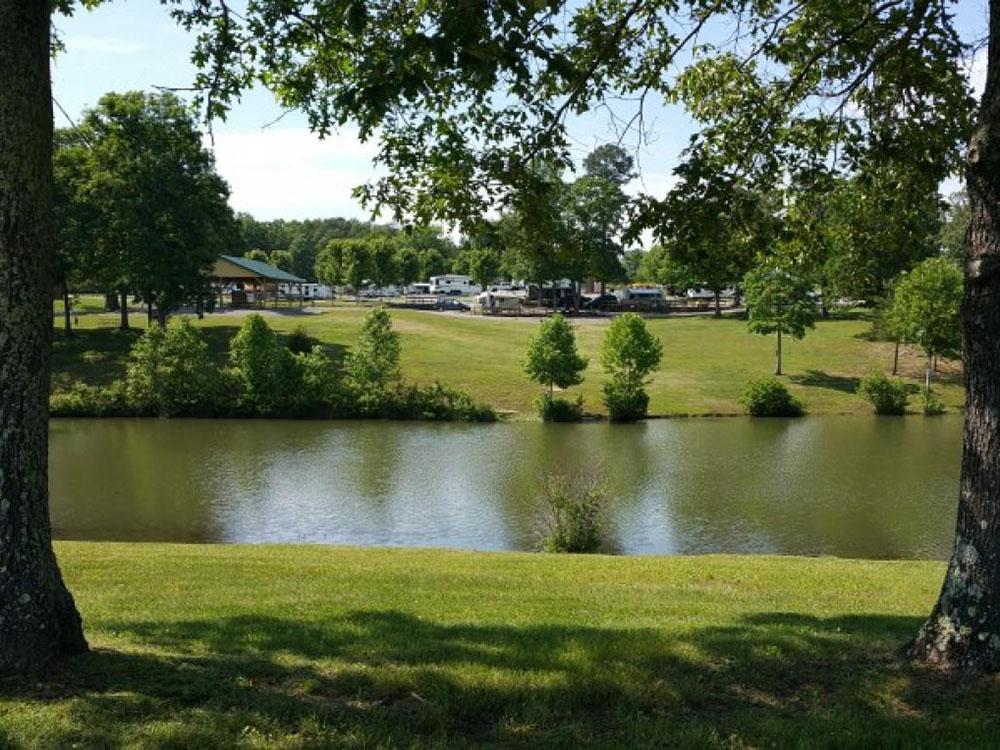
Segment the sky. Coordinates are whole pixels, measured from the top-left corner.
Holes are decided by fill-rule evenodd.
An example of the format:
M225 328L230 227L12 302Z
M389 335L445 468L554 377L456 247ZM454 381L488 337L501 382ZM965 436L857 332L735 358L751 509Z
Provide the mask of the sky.
M361 143L352 129L346 128L322 140L308 130L304 118L296 114L284 115L268 92L254 89L232 111L226 121L214 124L214 148L218 170L231 186L231 206L261 219L300 219L339 216L367 219L371 216L350 196L352 188L372 178L375 143ZM56 29L66 48L53 62L53 89L56 102L71 120L109 91L150 90L156 86L183 87L191 84L195 71L189 59L192 37L172 21L163 7L154 0L121 0L100 5L93 11L78 10L72 18L56 17ZM680 107L655 102L647 108L647 140L636 152L641 173L628 189L662 197L672 184L672 171L695 126ZM578 162L594 146L618 139L606 114L594 113L570 123L569 133ZM960 0L955 4L957 23L964 38L973 39L986 35L987 0ZM985 51L970 64L973 85L981 92L985 74ZM70 125L66 116L56 108L56 127ZM956 180L941 186L947 195L959 188Z

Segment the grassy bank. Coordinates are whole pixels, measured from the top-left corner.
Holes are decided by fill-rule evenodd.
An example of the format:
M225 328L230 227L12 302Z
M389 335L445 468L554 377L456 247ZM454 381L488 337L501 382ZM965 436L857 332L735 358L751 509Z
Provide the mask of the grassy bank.
M894 653L917 628L938 590L942 565L766 557L616 558L308 547L182 546L63 543L56 548L85 620L94 651L39 681L0 680L0 746L100 746L255 747L494 745L537 747L579 746L808 747L995 745L1000 718L995 709L1000 687L996 679L958 686L898 663Z
M528 414L538 389L521 371L526 341L539 323L529 320L491 319L395 309L392 314L403 341L403 371L408 382L428 384L437 379L499 409ZM739 396L749 377L769 374L773 367L773 338L747 334L744 320L700 318L651 319L648 326L664 342L664 364L649 388L652 415L740 414ZM870 406L853 392L860 378L872 370L890 371L893 345L867 340L870 323L858 317L823 321L801 341L785 340L785 380L811 414L868 413ZM117 315L81 315L78 334L67 341L57 329L54 365L56 388L74 382L105 383L124 374L125 357L136 334L122 336L116 329ZM301 324L327 347L329 354L338 362L355 339L366 308L347 306L316 315L286 314L268 315L268 324L286 333ZM580 350L591 359L584 384L569 393L583 393L588 411L601 412L600 391L604 378L597 355L608 322L604 320L575 321ZM200 321L220 362L224 361L227 342L243 320L243 315L218 314ZM944 362L936 388L947 406L960 408L963 398L958 367ZM921 382L924 362L917 352L903 351L900 372L915 385ZM144 315L133 315L134 324L143 325Z

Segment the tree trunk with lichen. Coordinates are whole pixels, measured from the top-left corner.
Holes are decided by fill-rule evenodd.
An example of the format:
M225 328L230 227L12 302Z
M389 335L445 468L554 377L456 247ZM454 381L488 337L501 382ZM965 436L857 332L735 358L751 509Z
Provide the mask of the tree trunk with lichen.
M991 0L989 57L986 88L980 108L977 129L969 147L967 181L972 218L966 242L965 289L962 310L966 405L961 480L955 545L938 602L910 648L910 654L916 660L936 666L969 673L1000 671L1000 0Z
M0 0L0 249L0 673L38 671L56 658L86 650L81 621L71 596L65 587L52 549L47 484L48 413L53 237L51 156L52 152L52 124L49 67L50 3L37 0Z

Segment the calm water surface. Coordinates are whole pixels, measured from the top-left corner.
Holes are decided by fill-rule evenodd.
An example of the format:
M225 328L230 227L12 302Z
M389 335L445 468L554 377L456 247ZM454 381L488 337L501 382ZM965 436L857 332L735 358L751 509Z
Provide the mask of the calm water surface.
M200 542L304 542L367 545L446 546L476 549L534 549L538 544L539 484L547 474L603 472L610 488L616 546L624 553L774 553L879 558L944 558L950 550L956 503L961 440L960 417L935 418L814 417L797 420L660 420L637 425L508 423L489 426L421 423L152 420L53 420L51 431L51 504L55 534L64 539Z

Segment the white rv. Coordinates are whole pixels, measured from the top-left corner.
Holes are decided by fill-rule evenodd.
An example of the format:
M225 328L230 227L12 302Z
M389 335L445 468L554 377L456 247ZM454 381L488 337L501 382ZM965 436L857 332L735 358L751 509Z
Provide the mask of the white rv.
M621 297L622 301L664 301L664 293L662 288L657 286L639 285L626 287L622 290Z
M482 288L473 283L469 276L450 274L439 276L434 276L430 277L430 293L434 295L466 295L480 292Z

